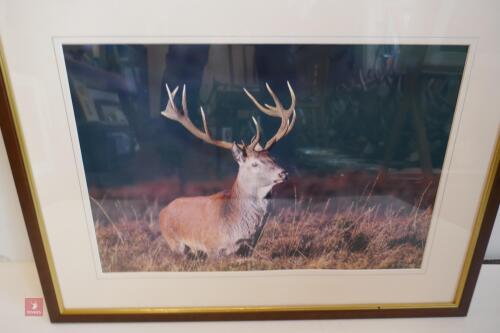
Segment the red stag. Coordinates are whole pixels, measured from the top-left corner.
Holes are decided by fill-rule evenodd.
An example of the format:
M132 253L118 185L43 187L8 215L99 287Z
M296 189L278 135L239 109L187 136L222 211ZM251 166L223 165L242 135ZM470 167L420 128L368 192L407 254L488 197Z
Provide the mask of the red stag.
M197 128L190 120L187 106L185 84L182 93L182 113L176 106L174 102L178 87L171 91L166 86L169 99L167 106L162 115L181 124L192 134L205 142L231 151L233 157L240 167L231 189L207 196L183 197L177 199L161 210L159 220L161 231L171 250L191 256L201 257L235 254L247 256L252 254L269 215L269 195L273 187L287 179L287 174L271 157L268 152L272 146L292 130L296 117L295 106L296 100L294 91L287 82L291 97L291 106L286 110L268 84L265 85L276 105L262 105L244 88L245 92L259 110L267 115L281 118L281 124L275 135L262 147L259 143L261 137L259 123L252 117L256 132L250 143L232 143L213 139L208 128L203 108L200 107L204 131Z

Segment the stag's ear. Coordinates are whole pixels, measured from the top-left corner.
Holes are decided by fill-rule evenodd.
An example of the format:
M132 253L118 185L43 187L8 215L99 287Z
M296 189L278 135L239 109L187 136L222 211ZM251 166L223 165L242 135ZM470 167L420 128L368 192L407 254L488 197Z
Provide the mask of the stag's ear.
M238 164L240 165L244 162L246 158L244 150L240 148L237 144L233 142L231 149L233 157Z

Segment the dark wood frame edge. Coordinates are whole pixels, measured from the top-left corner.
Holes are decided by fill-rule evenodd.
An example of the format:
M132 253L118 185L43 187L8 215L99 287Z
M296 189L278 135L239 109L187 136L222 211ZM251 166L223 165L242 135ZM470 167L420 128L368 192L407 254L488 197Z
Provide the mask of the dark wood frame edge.
M62 314L59 309L56 296L55 286L50 273L49 265L36 212L36 205L30 189L29 177L21 148L21 141L16 129L13 113L13 109L10 104L5 76L0 74L0 125L24 218L49 316L52 322L113 322L178 321L254 320L300 319L375 318L430 317L465 316L468 311L481 266L495 219L500 200L500 173L497 167L474 252L462 295L458 307L442 308L411 308L389 309L337 310L299 310L236 312L200 313L179 313L161 314L157 313L119 314Z
M21 143L20 138L16 130L12 107L9 102L8 93L5 76L0 68L0 128L3 136L9 162L13 176L29 239L46 304L51 321L58 321L59 317L59 312L54 285L50 272L46 253L43 244L40 227L37 217L34 199L31 193L26 165L22 156Z

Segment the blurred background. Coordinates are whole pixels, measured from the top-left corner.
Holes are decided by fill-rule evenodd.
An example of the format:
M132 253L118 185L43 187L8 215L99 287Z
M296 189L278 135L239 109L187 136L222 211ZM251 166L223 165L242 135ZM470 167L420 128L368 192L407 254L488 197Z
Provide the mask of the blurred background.
M228 151L211 146L195 138L179 124L160 115L167 102L165 82L172 88L186 84L190 119L202 129L199 107L204 107L213 138L229 141L249 141L254 133L251 116L256 116L264 131L264 140L272 136L279 125L279 119L269 117L257 110L241 89L246 88L263 103L273 103L264 86L268 82L287 108L291 100L286 83L290 82L297 95L297 121L293 131L273 148L272 154L289 172L293 179L345 179L330 184L335 190L366 185L365 180L375 175L398 175L399 179L432 178L439 175L443 162L467 53L467 46L429 45L64 45L64 54L88 185L93 194L113 188L125 188L140 195L161 195L152 188L168 179L174 179L180 193L190 192L185 187L194 182L214 181L207 192L223 188L234 177L237 167Z

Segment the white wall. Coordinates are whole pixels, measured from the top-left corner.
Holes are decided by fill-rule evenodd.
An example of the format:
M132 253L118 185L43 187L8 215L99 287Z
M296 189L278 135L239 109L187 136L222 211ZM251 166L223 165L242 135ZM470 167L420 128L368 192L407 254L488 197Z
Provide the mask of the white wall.
M31 249L29 243L25 226L10 167L6 153L3 137L0 134L0 261L20 261L33 260Z
M3 138L0 134L0 261L24 261L33 259L21 211L5 149ZM500 259L500 215L497 218L486 256L487 259Z

